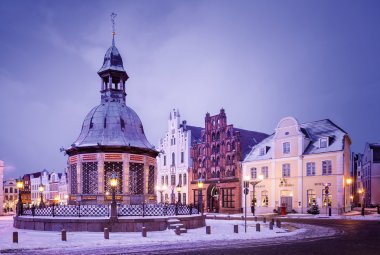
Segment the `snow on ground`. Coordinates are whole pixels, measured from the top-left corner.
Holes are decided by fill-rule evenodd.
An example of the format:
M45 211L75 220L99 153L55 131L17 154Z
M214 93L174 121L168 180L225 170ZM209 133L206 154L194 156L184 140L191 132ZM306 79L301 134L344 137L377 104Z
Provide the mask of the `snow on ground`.
M293 214L288 214L285 216L278 216L280 215L270 213L257 215L260 220L262 216L267 218L275 216L275 217L284 218L295 218L316 219L337 219L358 220L380 220L380 214L376 214L374 213L363 216L358 212L350 212L352 213L347 213L344 215L335 215L329 216L325 214L316 214L318 215L304 214L297 213ZM214 218L212 217L220 218L224 218L230 216L231 219L240 219L244 215L242 214L218 214L208 213L207 216L209 218ZM254 216L247 216L247 220L254 220Z
M274 227L274 230L269 230L268 223L264 224L261 221L261 231L256 233L256 222L247 221L247 233L244 233L244 221L240 220L231 220L227 221L215 220L206 220L206 224L211 226L211 235L205 235L205 227L197 229L189 229L187 233L178 236L171 230L148 232L148 238L143 238L140 232L126 233L110 233L110 240L105 240L102 232L67 232L67 242L62 242L60 232L40 231L17 229L13 228L13 217L5 216L7 217L0 217L0 251L10 249L59 249L67 247L80 249L113 246L121 246L125 247L138 245L151 244L163 245L170 244L211 241L218 240L243 240L269 238L294 235L299 233L303 233L306 229L300 229L290 232ZM19 231L19 244L12 244L12 231ZM233 233L233 225L239 225L239 234Z

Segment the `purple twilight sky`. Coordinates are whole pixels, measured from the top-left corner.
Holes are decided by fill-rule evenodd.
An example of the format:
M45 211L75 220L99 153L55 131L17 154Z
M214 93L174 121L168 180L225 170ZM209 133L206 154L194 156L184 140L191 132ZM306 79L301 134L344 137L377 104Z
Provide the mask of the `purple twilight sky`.
M217 114L222 106L226 110L228 121L237 127L271 133L282 116L294 116L301 122L329 118L349 133L353 141L352 150L362 151L366 141L380 142L380 71L380 1L220 1L10 1L0 1L0 126L0 159L6 163L5 177L9 178L44 169L62 171L66 165L66 158L58 149L69 146L79 134L85 115L100 102L100 84L97 72L101 66L104 54L111 44L111 31L110 12L116 12L116 45L123 57L124 66L130 77L127 83L127 102L140 116L149 141L156 145L166 129L170 109L178 107L182 117L191 125L203 126L205 113Z

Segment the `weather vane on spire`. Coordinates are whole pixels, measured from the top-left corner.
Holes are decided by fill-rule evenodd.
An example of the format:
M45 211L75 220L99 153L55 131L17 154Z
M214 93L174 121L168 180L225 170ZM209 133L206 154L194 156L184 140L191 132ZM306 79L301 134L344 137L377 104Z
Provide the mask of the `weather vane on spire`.
M113 47L115 45L114 38L116 33L115 30L115 19L117 15L116 13L112 12L110 16L111 16L112 28L112 37L113 35L112 41L112 43Z

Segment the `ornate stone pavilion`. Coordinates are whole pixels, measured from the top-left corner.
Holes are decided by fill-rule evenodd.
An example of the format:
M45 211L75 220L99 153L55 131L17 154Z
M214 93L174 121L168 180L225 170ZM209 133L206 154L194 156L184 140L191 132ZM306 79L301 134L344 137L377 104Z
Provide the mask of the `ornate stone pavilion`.
M116 190L116 199L120 202L131 204L139 204L143 202L156 202L155 185L157 173L156 157L158 153L148 141L145 135L142 123L135 111L126 105L125 83L129 77L124 69L122 59L113 39L112 45L105 54L103 65L99 71L101 90L101 103L88 113L83 123L81 133L74 143L65 151L69 156L68 161L69 199L70 205L79 202L83 204L100 204L109 203L111 196L110 178L114 175L118 180L118 186Z

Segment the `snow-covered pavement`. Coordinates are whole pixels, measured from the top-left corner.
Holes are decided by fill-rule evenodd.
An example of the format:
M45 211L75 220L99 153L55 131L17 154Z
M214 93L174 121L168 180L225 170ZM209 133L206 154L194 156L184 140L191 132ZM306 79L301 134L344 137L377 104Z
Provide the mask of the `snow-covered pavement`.
M244 221L238 220L220 221L222 220L206 220L206 224L211 226L211 235L206 235L205 231L205 227L197 229L191 229L186 233L179 236L175 235L174 230L148 232L148 238L143 238L140 232L130 233L110 233L110 240L105 240L102 232L67 232L67 242L62 242L60 232L37 231L17 229L13 228L13 217L5 216L7 217L0 217L0 253L5 252L15 252L19 253L24 251L30 254L30 249L53 254L58 254L63 250L78 251L88 249L112 247L119 247L140 246L153 245L164 246L176 244L187 245L217 241L224 241L228 244L234 240L256 240L270 238L283 237L296 235L305 232L303 228L295 229L290 232L281 227L281 229L274 227L274 230L269 230L268 223L264 224L261 222L261 231L256 233L256 222L249 221L247 225L247 233L244 233ZM12 231L19 231L19 244L12 243ZM233 233L233 225L239 225L239 234Z

